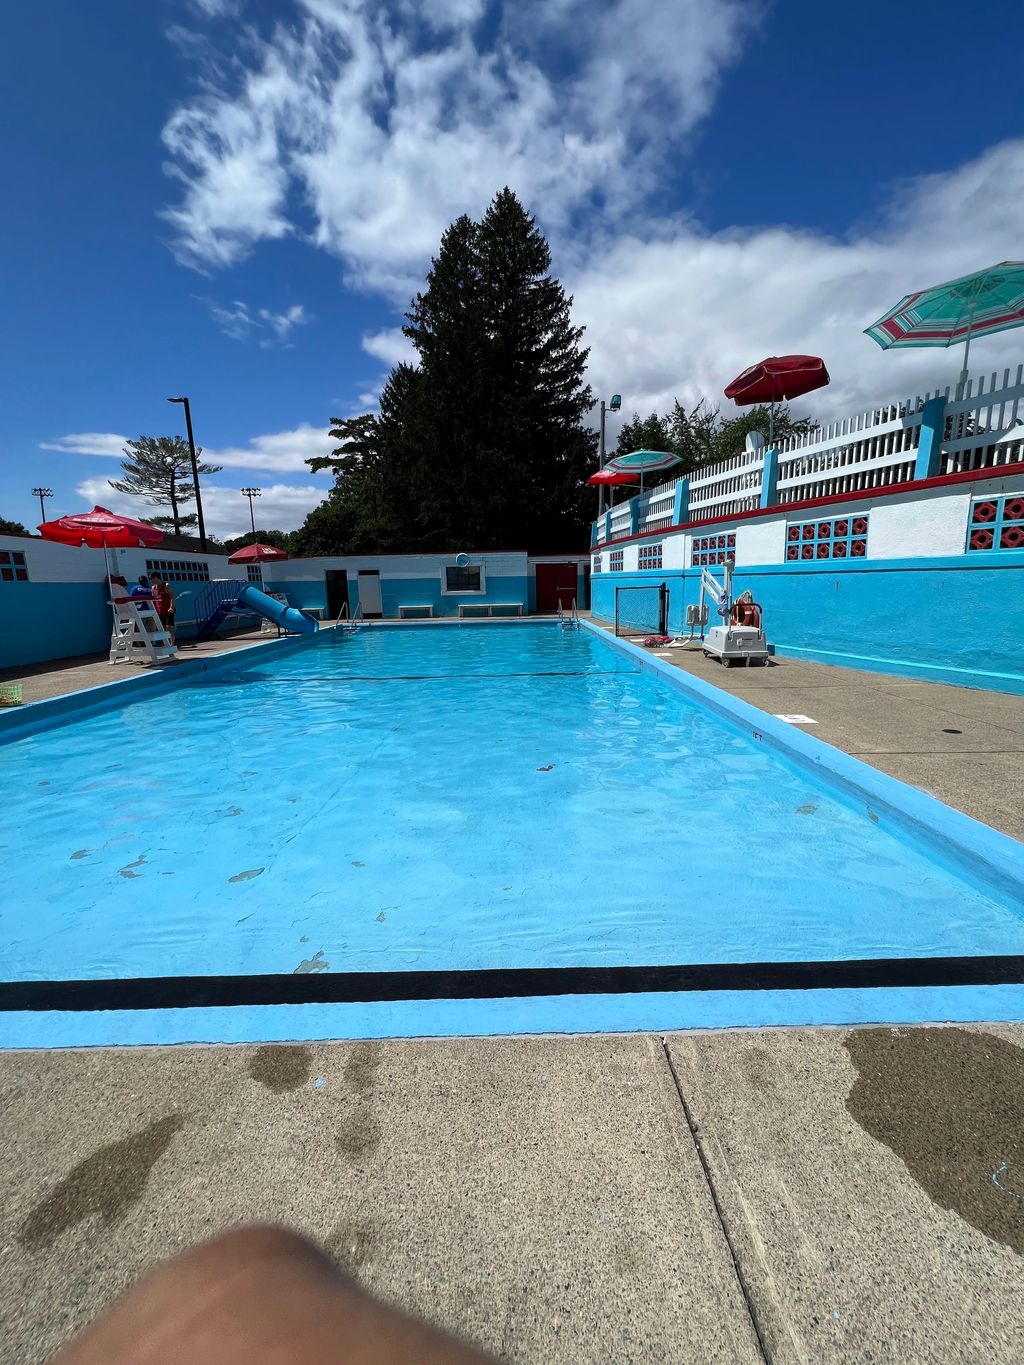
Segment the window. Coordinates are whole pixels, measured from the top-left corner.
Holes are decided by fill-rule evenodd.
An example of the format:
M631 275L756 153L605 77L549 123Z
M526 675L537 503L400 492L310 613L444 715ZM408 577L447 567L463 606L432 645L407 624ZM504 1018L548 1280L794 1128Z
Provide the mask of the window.
M14 551L0 551L0 582L25 582L29 581L24 552Z
M1012 494L1004 497L976 501L972 505L968 535L967 552L975 552L993 550L1024 549L1024 494Z
M866 557L868 519L867 515L791 524L787 527L786 561L798 561L820 560Z
M449 593L480 593L484 592L482 566L464 566L454 565L444 567L444 592Z
M734 532L708 536L696 537L692 541L691 566L711 566L720 565L731 559L735 559L736 536Z
M262 571L261 564L251 564L247 566L247 576L249 581L255 583L262 585Z
M641 545L639 549L639 559L638 568L643 569L662 569L662 542L651 545Z
M615 551L609 553L609 572L621 572L623 569L623 550Z
M593 558L593 567L592 572L595 574L602 572L602 555L595 555Z
M185 582L209 581L209 570L208 563L204 561L167 561L156 559L147 559L146 568L148 573L154 573L170 581Z

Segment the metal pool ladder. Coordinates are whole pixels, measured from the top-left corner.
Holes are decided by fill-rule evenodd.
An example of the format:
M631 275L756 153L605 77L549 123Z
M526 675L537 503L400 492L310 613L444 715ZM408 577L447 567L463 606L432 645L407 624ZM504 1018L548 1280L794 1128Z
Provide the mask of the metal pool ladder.
M363 623L362 608L360 604L356 610L355 615L350 617L348 602L344 601L341 606L337 615L333 639L334 644L340 638L353 635L359 631Z
M559 624L561 630L580 630L580 624L577 609L577 602L575 598L572 599L571 607L568 614L563 609L560 597L559 599L557 612Z

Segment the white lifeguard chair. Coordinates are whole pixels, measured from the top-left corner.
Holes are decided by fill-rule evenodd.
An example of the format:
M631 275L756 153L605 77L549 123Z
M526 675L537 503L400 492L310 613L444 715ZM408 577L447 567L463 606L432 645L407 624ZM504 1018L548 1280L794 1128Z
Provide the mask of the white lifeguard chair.
M109 664L141 662L157 665L176 659L176 648L160 620L152 602L140 598L111 601L114 618L109 657Z

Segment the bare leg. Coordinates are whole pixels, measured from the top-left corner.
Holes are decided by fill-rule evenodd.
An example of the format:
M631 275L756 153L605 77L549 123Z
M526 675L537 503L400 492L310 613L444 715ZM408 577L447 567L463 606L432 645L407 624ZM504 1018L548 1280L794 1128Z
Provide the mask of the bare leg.
M154 1269L54 1358L52 1365L243 1365L487 1365L490 1358L370 1298L342 1276L324 1254L305 1239L277 1227L249 1227L227 1233Z

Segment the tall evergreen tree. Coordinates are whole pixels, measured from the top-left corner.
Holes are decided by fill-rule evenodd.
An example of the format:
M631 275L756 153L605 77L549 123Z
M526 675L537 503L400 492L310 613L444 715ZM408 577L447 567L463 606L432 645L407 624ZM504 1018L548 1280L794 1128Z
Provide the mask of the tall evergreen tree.
M335 423L332 434L342 442L327 463L338 476L333 496L312 514L307 525L319 544L335 533L334 549L491 549L521 546L538 550L571 548L583 543L590 508L585 481L592 467L595 437L581 422L593 400L583 378L588 352L580 346L584 329L571 325L570 300L550 273L550 251L539 229L510 189L497 195L480 224L463 215L446 230L422 291L412 302L403 329L417 350L418 366L398 366L382 393L379 415Z
M137 441L128 440L124 449L123 480L108 480L111 487L120 492L145 497L149 506L170 507L170 514L146 518L150 524L179 535L183 529L197 524L197 514L182 514L180 505L195 498L189 447L181 436L152 438L142 435ZM218 473L222 467L196 460L199 474Z

